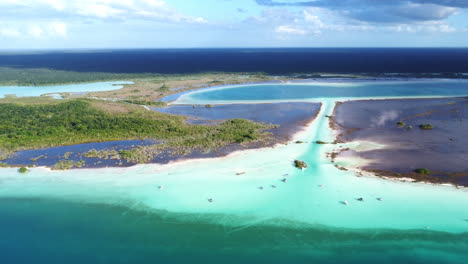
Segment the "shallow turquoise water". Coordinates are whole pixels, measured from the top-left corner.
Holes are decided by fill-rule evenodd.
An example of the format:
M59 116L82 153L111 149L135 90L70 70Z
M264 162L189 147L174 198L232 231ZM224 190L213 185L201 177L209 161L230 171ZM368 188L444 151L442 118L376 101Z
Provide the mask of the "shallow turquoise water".
M110 263L240 263L452 263L464 263L468 250L468 196L466 191L444 186L395 182L369 177L356 177L351 173L337 170L324 155L331 146L312 144L292 144L271 149L247 152L224 159L187 162L176 166L159 166L147 165L124 169L76 170L64 172L52 172L41 169L34 169L26 175L21 175L10 169L0 169L0 232L4 239L0 240L0 259L2 263ZM317 140L329 141L334 139L324 115L332 114L334 99L320 99L324 104L317 120L297 139L309 142ZM302 172L292 167L291 161L296 158L304 160L311 166ZM257 94L244 89L242 101L260 100ZM289 173L287 185L280 181L284 173ZM365 196L366 202L356 202L355 197ZM238 171L246 171L244 176L235 176ZM376 201L375 197L385 197L383 202ZM207 198L215 198L215 203L208 203ZM343 199L349 201L348 207L342 204ZM164 190L157 190L160 184L164 186ZM231 99L223 95L219 100ZM236 89L226 89L230 94ZM258 186L267 187L262 192ZM465 90L461 85L456 91ZM186 100L197 93L187 95ZM278 188L269 188L274 183Z
M391 97L457 96L468 96L468 81L462 80L429 80L427 81L375 81L339 82L334 83L330 82L315 82L300 84L270 84L254 85L234 86L228 89L208 89L197 92L187 94L181 97L179 103L203 102L218 102L241 101L245 100L252 101L285 100L295 100L321 98L368 98Z
M67 85L45 86L0 86L0 99L6 95L16 95L17 97L34 96L38 96L47 94L62 93L74 93L93 92L114 90L122 88L124 84L131 84L134 82L120 81L116 82L98 82L94 83L74 84Z

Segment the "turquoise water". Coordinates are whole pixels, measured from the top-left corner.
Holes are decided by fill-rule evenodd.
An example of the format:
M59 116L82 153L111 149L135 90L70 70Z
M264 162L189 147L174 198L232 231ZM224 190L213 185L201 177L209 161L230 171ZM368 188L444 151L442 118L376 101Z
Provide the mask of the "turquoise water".
M468 81L462 80L428 80L426 81L368 81L346 82L314 82L302 84L270 84L256 85L234 86L228 89L210 89L192 93L182 96L177 103L205 102L220 103L232 101L241 101L246 100L250 101L289 100L295 100L319 98L370 98L393 97L411 97L442 96L468 96Z
M95 83L75 84L66 85L46 86L0 86L0 99L6 95L16 95L17 97L34 96L38 96L47 94L66 93L74 93L93 92L114 90L123 88L123 84L131 84L134 82L120 81L116 82L99 82ZM57 98L61 97L57 95L52 95Z
M207 222L206 218L224 217L230 216L212 216L173 214L130 209L126 207L79 203L73 203L44 199L2 199L0 203L0 230L3 237L0 241L1 263L68 263L72 264L91 263L419 263L423 264L464 263L468 249L468 234L453 234L423 230L401 231L377 229L363 230L354 230L303 225L293 223L288 226L250 225L235 228ZM237 220L233 216L231 221Z
M0 169L0 233L3 237L0 248L1 263L63 263L110 263L199 263L260 263L464 263L468 250L468 194L466 190L448 186L437 186L428 184L398 182L371 177L357 177L353 172L337 170L325 155L337 146L308 143L283 145L274 148L244 151L225 158L189 161L166 165L142 165L129 168L88 169L58 172L37 168L24 175L18 173L13 169ZM322 108L316 120L304 131L294 136L294 140L313 142L317 140L331 141L334 137L325 115L331 115L336 99L310 98L322 102ZM297 158L306 161L310 167L304 171L293 168L292 161ZM258 94L244 93L244 101L259 100ZM365 202L355 201L359 197L365 197ZM226 100L230 97L220 96L220 100ZM232 94L235 89L223 90ZM287 176L287 184L280 180ZM189 93L182 101L194 95Z

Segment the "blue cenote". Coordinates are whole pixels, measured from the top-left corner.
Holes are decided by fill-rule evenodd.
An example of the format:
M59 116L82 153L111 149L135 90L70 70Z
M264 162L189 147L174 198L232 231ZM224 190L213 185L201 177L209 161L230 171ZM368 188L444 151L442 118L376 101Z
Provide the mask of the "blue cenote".
M273 148L242 151L223 158L185 161L173 164L161 165L150 164L124 168L86 169L54 172L44 168L34 168L26 175L19 175L15 169L0 169L0 225L2 262L11 263L240 263L466 263L468 248L468 193L465 189L452 186L393 181L370 176L358 177L352 172L337 169L325 155L332 150L346 145L319 145L310 143L281 145ZM461 81L418 81L414 82L356 82L256 85L203 90L183 95L176 103L187 104L286 101L320 101L322 107L315 121L294 136L294 140L309 142L334 140L334 135L325 116L332 115L336 100L356 98L378 98L468 96L468 83ZM310 166L305 170L299 170L290 165L294 159L304 160ZM357 197L364 197L365 202L358 201Z

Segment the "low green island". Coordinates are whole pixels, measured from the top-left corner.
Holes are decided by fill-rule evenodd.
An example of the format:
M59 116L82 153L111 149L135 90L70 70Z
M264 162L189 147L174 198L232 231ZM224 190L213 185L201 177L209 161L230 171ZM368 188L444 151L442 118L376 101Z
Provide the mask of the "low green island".
M257 142L269 137L271 134L263 131L273 127L272 125L257 123L248 120L238 119L227 120L217 125L195 125L187 124L184 117L165 114L154 111L149 111L136 105L119 102L112 102L88 99L73 99L69 100L57 100L44 104L34 104L0 103L0 151L5 155L20 150L70 145L84 143L136 139L154 139L165 143L151 146L143 146L113 154L130 161L139 163L145 162L164 148L171 148L183 153L195 149L215 149L233 143ZM84 164L69 161L65 156L65 159L54 166L57 169L64 169L80 167Z
M306 162L299 160L295 160L294 163L294 165L296 168L303 169L307 168L308 166L306 163Z
M423 124L419 125L419 128L423 130L431 130L433 129L433 125L431 124Z

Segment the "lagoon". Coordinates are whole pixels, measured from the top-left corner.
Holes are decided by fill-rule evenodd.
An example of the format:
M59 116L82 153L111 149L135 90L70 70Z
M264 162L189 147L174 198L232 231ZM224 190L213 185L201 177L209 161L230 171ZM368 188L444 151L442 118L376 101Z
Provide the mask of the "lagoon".
M14 95L18 97L25 97L46 95L51 94L55 98L60 98L62 97L55 94L62 93L83 93L104 91L115 90L123 88L123 85L129 84L133 84L133 82L125 81L117 81L115 82L98 82L94 83L72 84L65 85L43 86L0 86L0 98L10 95Z
M323 104L316 120L306 130L296 134L292 141L299 140L309 143L281 145L276 147L238 152L222 158L186 161L163 165L150 164L124 168L89 169L65 171L52 171L42 168L35 168L25 175L18 174L15 169L0 169L0 194L2 207L0 231L13 242L4 245L11 259L28 260L21 252L23 239L32 243L25 246L36 256L50 260L42 252L59 251L56 261L79 255L81 261L114 262L158 260L163 262L183 263L187 261L211 263L256 263L263 261L282 263L287 260L292 263L396 263L463 263L468 249L468 193L466 189L449 186L393 181L368 176L358 177L352 172L337 169L325 155L332 150L347 145L316 145L315 140L332 141L335 135L328 125L327 115L332 115L341 88L352 92L352 87L362 91L357 94L363 97L379 96L372 87L344 83L339 85L317 86L304 85L294 86L290 92L285 88L278 87L274 93L267 93L269 86L241 86L237 88L210 90L186 94L176 102L195 103L236 101L242 103L255 101L300 100L319 101ZM397 92L380 92L380 96L420 96L427 97L468 95L466 82L438 81L435 85L429 82L408 87L398 84ZM291 166L295 158L306 161L309 166L304 172ZM335 94L337 98L323 98L328 94ZM356 200L363 197L363 202Z
M212 89L206 89L182 95L176 102L181 104L202 103L228 103L246 101L301 101L309 99L332 98L338 99L357 98L363 99L380 98L438 97L457 96L468 96L468 81L464 80L397 80L379 81L334 81L325 82L315 81L304 83L259 84L257 85L246 85L223 87Z

